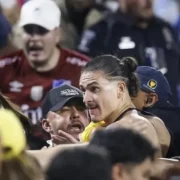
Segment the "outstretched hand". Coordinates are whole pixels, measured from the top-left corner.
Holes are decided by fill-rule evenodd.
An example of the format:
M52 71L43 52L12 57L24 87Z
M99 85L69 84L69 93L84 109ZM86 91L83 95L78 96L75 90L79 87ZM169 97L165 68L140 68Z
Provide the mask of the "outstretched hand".
M56 144L56 145L63 144L74 144L79 143L79 141L71 135L61 130L59 130L58 133L58 135L51 135L52 142Z

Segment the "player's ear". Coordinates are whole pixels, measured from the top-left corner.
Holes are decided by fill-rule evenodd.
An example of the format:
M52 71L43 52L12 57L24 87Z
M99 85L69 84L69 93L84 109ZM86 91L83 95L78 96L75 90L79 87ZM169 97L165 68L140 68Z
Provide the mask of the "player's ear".
M158 96L154 93L150 93L148 96L144 106L147 108L148 107L152 107L158 100Z

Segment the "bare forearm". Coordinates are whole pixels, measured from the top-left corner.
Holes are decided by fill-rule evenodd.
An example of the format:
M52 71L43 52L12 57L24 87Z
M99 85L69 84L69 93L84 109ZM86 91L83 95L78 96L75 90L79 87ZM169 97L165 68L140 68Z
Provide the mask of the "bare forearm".
M67 145L59 145L55 147L46 149L38 150L28 150L27 153L37 159L43 169L46 169L54 156L58 153L67 149L77 148L78 147L82 147L82 148L87 146L87 144L69 144Z

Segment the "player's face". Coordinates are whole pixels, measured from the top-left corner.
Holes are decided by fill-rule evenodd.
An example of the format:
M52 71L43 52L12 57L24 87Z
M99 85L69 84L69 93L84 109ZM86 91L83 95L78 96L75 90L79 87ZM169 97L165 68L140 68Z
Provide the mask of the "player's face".
M92 72L86 71L81 74L80 81L79 86L80 84L80 88L84 93L84 102L86 105L89 111L90 116L92 121L97 122L108 119L114 111L116 111L120 102L119 101L117 94L117 82L113 81L110 81L107 79L102 71L98 71Z
M55 51L57 43L59 42L58 28L51 31L49 31L46 29L42 27L35 25L31 25L33 24L24 26L23 41L24 39L24 50L28 60L30 64L31 64L35 67L38 66L36 67L42 66L48 63L49 60L53 55Z
M50 111L47 116L47 118L49 122L52 129L52 134L58 135L58 130L62 130L70 134L75 138L78 139L79 134L83 132L85 128L89 123L89 121L87 117L85 105L84 106L83 102L75 100L70 100L62 109L56 112L52 112Z

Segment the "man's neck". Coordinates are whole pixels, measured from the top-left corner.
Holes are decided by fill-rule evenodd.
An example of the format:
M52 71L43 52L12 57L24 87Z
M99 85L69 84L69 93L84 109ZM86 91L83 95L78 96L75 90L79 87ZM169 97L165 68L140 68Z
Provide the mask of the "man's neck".
M57 48L55 48L51 56L48 60L47 63L42 66L37 67L33 67L35 68L37 72L46 72L51 70L55 68L57 65L59 61L60 54L60 50Z
M131 101L132 100L126 100L128 101L124 101L123 105L119 106L119 107L116 111L112 112L110 116L106 118L108 119L106 120L105 120L107 124L110 124L114 122L114 120L115 122L117 118L124 112L128 109L131 108L135 108L135 107Z
M150 20L147 20L137 19L136 24L136 26L142 29L145 29L149 26Z

